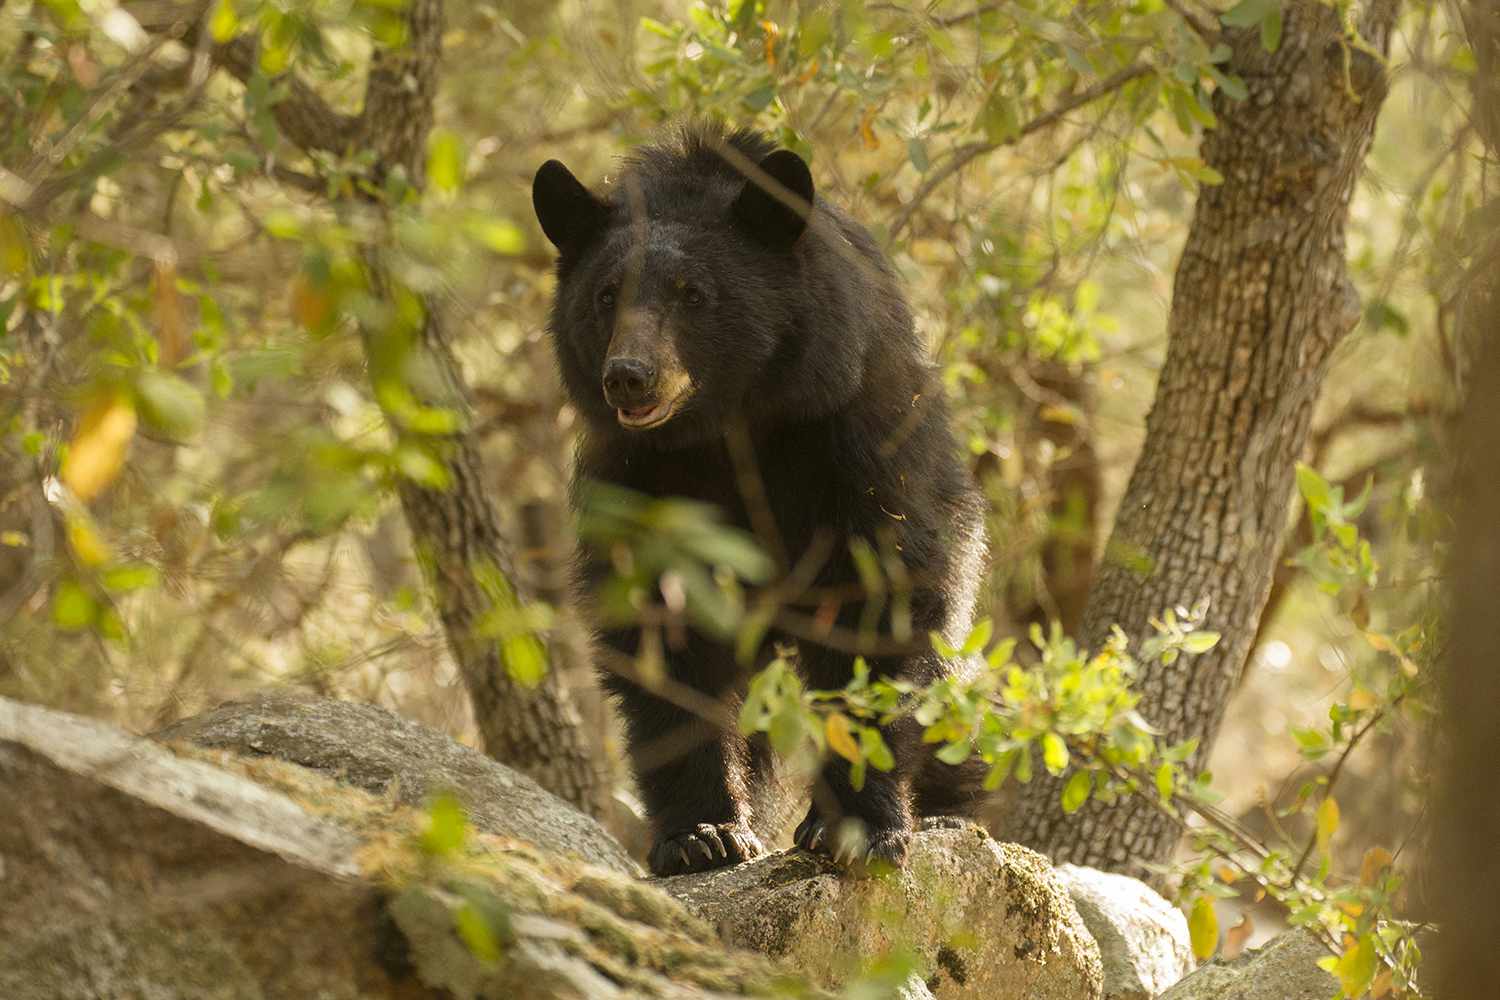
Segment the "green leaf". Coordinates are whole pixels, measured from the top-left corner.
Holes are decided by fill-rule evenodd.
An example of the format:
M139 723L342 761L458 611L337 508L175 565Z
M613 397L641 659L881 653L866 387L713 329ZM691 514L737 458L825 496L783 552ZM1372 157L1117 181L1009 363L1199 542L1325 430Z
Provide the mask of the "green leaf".
M1344 951L1335 964L1333 970L1339 981L1345 997L1359 997L1365 994L1373 979L1377 969L1377 952L1373 936L1367 933L1361 936L1355 946Z
M473 956L483 963L492 965L498 962L502 954L497 937L481 910L470 903L466 902L456 909L453 914L454 927L458 935Z
M1018 641L1013 637L1007 637L995 645L986 657L986 662L990 668L995 669L1003 668L1008 664Z
M156 585L159 580L159 574L155 567L144 563L133 563L119 566L106 571L101 575L101 583L107 590L119 593L148 588Z
M222 44L231 40L237 32L240 22L232 0L218 0L209 23L211 36L216 43Z
M1262 48L1269 53L1275 53L1279 48L1283 30L1283 13L1279 4L1260 23Z
M1204 630L1191 632L1182 640L1182 649L1189 654L1201 654L1213 649L1217 644L1222 636L1217 632Z
M1194 956L1200 961L1205 961L1213 955L1218 945L1219 927L1212 897L1206 894L1198 897L1191 908L1188 920L1191 946Z
M1064 812L1070 814L1078 810L1088 800L1091 789L1091 781L1090 772L1082 769L1074 772L1064 787L1061 797L1061 804Z
M1221 15L1220 19L1223 24L1229 27L1245 28L1260 24L1273 10L1279 11L1279 0L1243 0L1228 11Z
M1049 771L1054 775L1060 775L1069 763L1070 755L1064 740L1057 733L1049 731L1042 736L1043 757L1044 763Z
M890 750L883 739L878 729L871 727L863 727L860 733L860 743L865 757L873 767L882 771L890 771L894 765L894 760Z
M1299 490L1305 500L1314 511L1322 510L1328 506L1331 498L1330 486L1324 478L1312 467L1304 463L1298 463L1296 471L1296 479Z
M999 788L1009 776L1017 758L1017 752L1012 749L1003 752L996 756L987 773L983 783L984 790L993 791Z
M927 152L925 142L919 138L911 138L907 143L908 155L911 163L918 173L926 173L930 166L930 162Z
M994 627L992 619L984 618L974 626L962 645L961 653L965 655L973 655L982 650L989 642L993 634Z
M464 152L462 142L457 134L448 129L435 129L429 141L427 171L429 180L439 191L449 194L456 192L462 184L464 169Z
M142 371L136 383L137 399L137 411L147 424L160 433L177 440L192 436L201 426L205 412L205 402L200 390L175 375L156 370Z
M465 811L460 802L451 794L443 793L433 797L428 807L427 823L420 839L420 847L426 853L435 857L451 856L462 848L468 836L468 823Z
M1155 774L1155 785L1162 803L1169 803L1172 797L1175 781L1175 775L1171 764L1163 763L1157 770Z
M972 748L968 740L960 740L946 744L936 752L934 756L943 763L951 765L960 764L971 756Z
M60 628L66 630L79 630L87 627L94 622L98 609L93 597L75 580L63 580L54 587L52 598L52 615L54 623Z

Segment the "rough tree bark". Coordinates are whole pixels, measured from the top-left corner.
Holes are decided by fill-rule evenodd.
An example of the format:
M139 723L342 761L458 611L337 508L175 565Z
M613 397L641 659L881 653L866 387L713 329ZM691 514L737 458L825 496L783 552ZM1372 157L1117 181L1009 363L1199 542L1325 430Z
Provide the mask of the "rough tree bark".
M400 499L452 651L460 667L487 753L537 780L544 787L593 814L603 811L603 784L569 692L556 671L549 671L536 687L526 687L510 678L497 640L480 634L479 624L497 603L496 585L511 591L499 598L525 603L510 548L501 533L475 436L465 421L458 431L441 435L420 435L421 443L441 458L452 482L448 489L431 489L405 479L399 484ZM272 111L284 135L303 149L373 150L377 178L401 168L414 186L421 188L440 69L444 8L443 0L412 0L406 5L407 43L399 49L375 47L360 115L348 117L329 108L311 88L292 80ZM449 344L440 301L425 295L414 366L431 380L427 402L469 414L468 392ZM254 49L248 38L216 48L218 63L242 79L253 73ZM364 340L372 371L380 366L380 331L365 330ZM373 285L388 290L389 278L376 250L368 257Z
M1381 62L1345 43L1337 13L1313 0L1293 0L1284 7L1284 35L1276 53L1265 52L1257 30L1225 32L1233 51L1229 67L1243 79L1250 94L1242 102L1216 97L1217 126L1202 140L1202 159L1225 177L1222 185L1202 187L1175 280L1167 349L1146 436L1086 607L1080 638L1097 648L1115 623L1137 639L1150 633L1149 618L1168 608L1208 600L1208 626L1224 634L1209 654L1146 667L1139 685L1142 712L1170 743L1197 737L1201 762L1217 733L1227 700L1248 656L1287 522L1296 462L1306 443L1312 409L1334 347L1359 319L1359 304L1345 269L1345 226L1349 201L1366 155L1386 86ZM1180 831L1143 801L1126 800L1109 808L1093 802L1070 817L1061 813L1055 781L1035 781L1021 790L1006 822L1006 835L1063 861L1142 874L1142 865L1168 860ZM1395 15L1396 0L1370 0L1356 22L1364 41L1384 53Z

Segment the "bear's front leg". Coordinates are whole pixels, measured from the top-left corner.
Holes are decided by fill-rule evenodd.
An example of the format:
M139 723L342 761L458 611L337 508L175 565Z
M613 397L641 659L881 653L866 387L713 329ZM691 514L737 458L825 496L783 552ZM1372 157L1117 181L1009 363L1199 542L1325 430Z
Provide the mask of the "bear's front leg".
M751 829L747 774L749 746L741 734L687 711L627 681L610 685L620 696L631 759L652 826L653 843L648 856L648 867L654 875L674 875L735 864L765 854L765 848Z
M882 735L894 757L893 769L884 772L868 767L862 788L855 790L850 781L850 763L836 756L825 763L813 788L809 810L793 836L796 844L805 849L829 856L845 867L865 869L882 864L899 868L905 863L913 830L912 779L917 757L915 737L919 735L912 720L902 720L882 729Z

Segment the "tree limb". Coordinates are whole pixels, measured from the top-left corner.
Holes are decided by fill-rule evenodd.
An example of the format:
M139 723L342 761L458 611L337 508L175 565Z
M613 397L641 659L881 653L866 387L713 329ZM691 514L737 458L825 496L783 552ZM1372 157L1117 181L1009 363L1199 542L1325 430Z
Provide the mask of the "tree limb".
M927 178L897 218L890 231L892 241L909 226L915 214L933 191L975 159L1004 147L1014 145L1028 136L1057 124L1064 116L1120 89L1131 82L1155 71L1149 63L1138 63L1118 71L1025 123L1015 134L997 142L974 142L958 146L951 151L948 161Z

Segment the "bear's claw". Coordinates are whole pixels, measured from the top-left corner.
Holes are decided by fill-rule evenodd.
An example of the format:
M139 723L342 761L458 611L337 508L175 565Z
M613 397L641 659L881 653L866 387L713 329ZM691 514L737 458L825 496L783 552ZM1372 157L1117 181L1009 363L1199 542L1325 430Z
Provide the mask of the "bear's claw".
M803 849L829 857L841 866L858 874L867 874L902 867L907 859L911 831L897 827L882 828L870 830L856 820L849 828L833 833L828 824L814 806L799 825L794 835L794 843Z
M699 824L690 829L664 836L651 848L647 863L653 875L666 876L706 870L739 863L763 855L766 850L757 836L743 823L734 822L717 824Z

